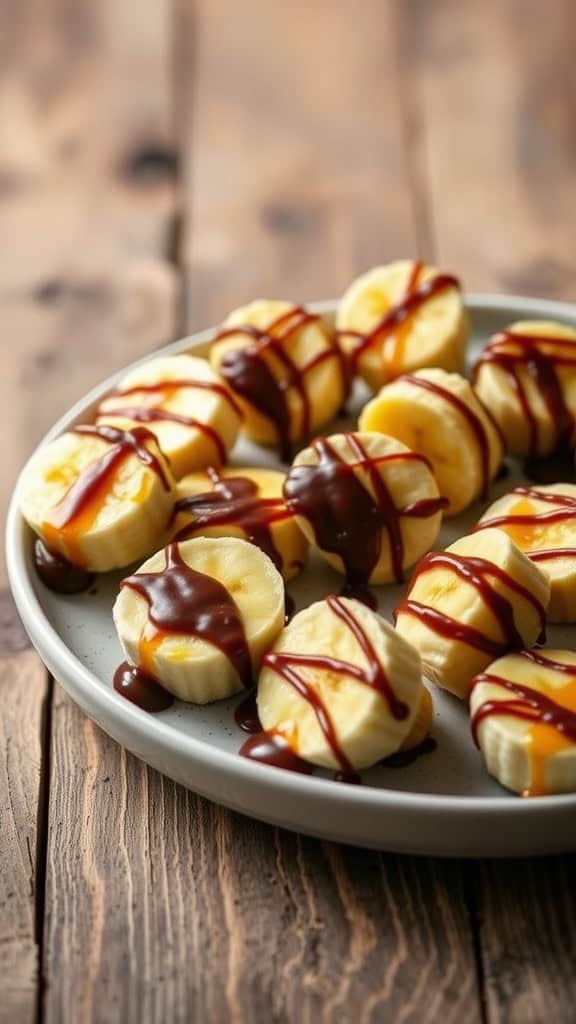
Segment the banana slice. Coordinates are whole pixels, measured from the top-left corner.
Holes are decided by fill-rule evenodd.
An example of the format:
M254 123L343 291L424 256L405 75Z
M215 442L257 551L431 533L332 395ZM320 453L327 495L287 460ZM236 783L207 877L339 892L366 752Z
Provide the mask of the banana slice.
M470 680L494 659L512 649L532 646L543 632L550 589L549 580L514 544L508 535L497 529L487 529L462 538L443 552L434 552L426 556L417 567L410 583L407 596L395 610L396 629L420 651L425 674L437 684L462 698L466 696Z
M302 569L306 558L308 544L293 515L284 502L282 491L285 474L270 469L229 467L221 470L211 469L186 476L179 484L172 534L174 538L180 540L194 536L235 536L245 538L258 546L270 557L285 579L290 579Z
M457 279L419 262L402 260L387 265L374 268L354 281L343 296L337 312L336 325L340 345L348 358L353 372L358 372L374 390L403 373L431 365L458 372L463 366L469 332L468 320Z
M434 710L432 698L429 690L423 685L422 693L416 716L410 731L399 747L399 752L407 752L419 747L426 741L430 734L433 722L433 714Z
M254 545L236 538L195 538L178 544L173 543L147 560L136 573L123 581L113 611L114 622L123 648L129 661L160 682L164 688L182 700L202 704L231 696L250 684L265 651L272 646L284 623L284 588L282 578L269 558Z
M299 757L314 764L339 770L347 777L396 751L411 730L420 707L423 688L419 658L416 651L401 639L385 621L358 601L331 596L298 613L278 638L272 650L265 655L258 683L257 703L260 720L265 731L280 736Z
M551 588L547 617L549 621L559 623L576 621L576 485L559 483L536 488L519 487L496 501L489 507L480 520L477 529L496 527L505 531L519 548L529 556L549 579Z
M480 398L490 409L503 434L508 451L517 456L541 457L550 454L564 440L568 439L573 429L576 410L576 329L554 321L520 321L493 336L480 356L473 369L473 385Z
M236 440L241 420L240 409L224 383L205 360L185 354L154 359L133 370L121 380L117 390L102 401L97 411L97 423L113 425L121 429L130 429L142 422L156 436L176 478L206 466L223 464Z
M346 396L348 387L347 376L341 353L332 333L322 318L288 302L261 299L234 311L226 319L211 348L211 363L228 384L244 413L243 429L248 436L260 443L277 445L284 461L290 461L292 443L307 439L310 433L332 418L341 406Z
M363 431L378 431L396 438L429 459L441 493L449 502L446 514L454 516L487 492L488 485L498 471L503 455L503 446L497 429L487 411L477 399L468 381L457 373L449 374L440 369L426 369L403 377L385 386L364 408L359 419L359 428Z
M498 659L472 681L470 700L473 733L485 759L488 772L507 788L527 796L576 791L576 652L546 649L541 651L523 651Z
M19 486L21 513L36 534L40 536L50 551L87 570L101 572L123 567L148 554L156 545L170 518L175 494L175 484L168 464L154 436L142 426L129 433L111 427L80 426L56 439L39 450L24 470Z
M316 439L311 446L298 454L286 478L284 494L288 508L292 510L302 531L330 565L346 575L347 583L353 587L402 579L405 568L413 564L435 542L441 523L441 511L444 506L428 464L425 459L394 439L377 433L344 433Z

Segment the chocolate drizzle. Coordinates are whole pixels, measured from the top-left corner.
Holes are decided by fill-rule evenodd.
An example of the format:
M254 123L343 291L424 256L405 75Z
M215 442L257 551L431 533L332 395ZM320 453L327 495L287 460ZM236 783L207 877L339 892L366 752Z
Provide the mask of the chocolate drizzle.
M477 531L488 528L527 527L544 527L565 521L576 520L576 497L555 493L549 493L528 487L517 487L511 493L530 500L530 499L555 506L551 510L515 513L510 512L484 519L475 527ZM576 548L565 547L559 548L526 550L527 556L534 562L551 560L562 557L576 557Z
M107 396L106 403L113 399L120 399L120 404L110 407L100 408L99 417L117 417L143 423L173 422L197 430L205 435L213 443L220 465L226 461L226 448L220 435L213 427L194 417L185 415L165 409L162 403L170 398L173 393L186 389L209 391L224 398L237 416L241 418L241 411L226 387L216 382L191 380L168 380L150 384L135 385L129 388L116 390ZM158 403L151 406L131 405L129 399L136 394L144 394L159 395Z
M306 668L336 672L346 677L354 679L378 692L386 702L392 716L398 720L404 720L409 712L407 705L398 699L377 657L373 647L361 624L341 599L331 594L326 600L331 610L354 636L368 663L366 668L325 655L301 654L279 651L268 652L264 657L262 664L275 672L291 686L312 708L325 739L340 769L339 773L341 781L357 781L357 776L339 741L336 728L326 705L317 689L306 680L306 675L301 670Z
M540 452L540 437L538 420L533 408L525 385L520 374L524 369L538 391L548 413L554 433L552 449L557 447L570 436L574 423L573 417L566 403L562 387L557 372L559 368L576 366L576 339L527 335L508 330L495 334L481 354L473 369L473 383L476 383L482 366L490 364L497 366L504 371L515 393L529 432L529 454L532 459Z
M418 577L437 568L448 569L477 590L497 621L503 636L501 641L495 640L469 625L459 621L434 608L407 597L401 601L394 611L394 621L401 613L416 617L431 630L447 639L460 641L495 658L509 650L523 648L524 640L516 628L512 604L490 584L490 577L496 579L520 596L533 607L538 616L542 637L545 632L545 610L529 590L519 583L500 567L482 558L463 556L445 551L428 553L418 565L410 582L409 595Z
M306 379L307 375L328 359L336 359L340 365L343 396L348 392L348 380L342 353L330 335L326 334L327 347L318 353L303 366L299 367L291 357L287 345L308 324L318 322L320 318L295 305L279 317L265 330L242 324L221 329L215 341L238 335L248 336L254 343L225 352L219 369L223 377L234 393L238 394L274 425L277 436L280 456L285 462L291 461L293 428L288 396L291 390L298 395L301 419L297 432L298 438L307 438L311 428L311 408ZM274 365L279 365L283 374L282 380L276 376Z
M411 374L403 375L402 380L409 382L413 385L436 394L455 408L467 423L475 439L479 451L480 457L482 479L481 498L486 497L490 480L490 445L485 425L481 418L463 401L448 389L443 387L436 382ZM487 409L483 406L483 410L491 422L497 434L501 437L500 429L493 420Z
M397 769L406 767L412 764L422 756L432 753L436 750L438 745L436 740L432 736L427 736L422 742L415 746L408 749L402 749L381 760L378 764L384 767Z
M174 696L163 688L157 680L145 673L139 668L124 661L118 667L114 673L113 682L114 689L124 697L144 710L153 713L159 712L168 709L174 702Z
M182 558L177 543L172 543L165 550L165 568L158 573L137 573L122 581L121 588L128 587L141 595L148 604L150 630L141 644L149 642L155 643L171 634L194 636L219 648L228 659L237 673L243 686L247 688L252 685L252 666L241 615L231 595L218 580L192 569Z
M93 574L73 564L63 557L50 551L41 539L37 538L34 544L33 554L34 564L38 575L46 587L57 593L70 595L79 593L89 589L95 578Z
M478 746L478 729L484 719L493 715L508 715L537 723L549 724L576 745L576 713L558 703L550 697L532 688L490 672L475 676L470 689L470 696L476 686L482 683L497 685L511 692L515 696L508 701L486 700L475 712L472 719L472 731L475 742ZM568 675L576 681L576 666L554 661L534 651L522 651L520 656L540 666Z
M375 458L370 458L358 434L346 433L345 438L355 461L348 463L336 451L328 439L319 437L311 444L319 460L316 465L294 465L289 472L284 485L284 494L288 509L310 521L319 548L339 556L343 562L346 579L346 591L365 588L380 557L383 531L388 535L393 575L399 583L403 578L404 546L400 521L402 517L426 517L437 513L448 504L444 498L423 499L401 508L396 507L386 484L378 470L379 465L401 461L416 461L429 465L424 457L414 452L401 452ZM356 473L358 469L365 469L374 494L363 485Z
M371 331L366 334L357 331L345 329L339 331L338 336L356 339L357 343L350 356L351 370L356 373L361 358L366 352L377 344L384 343L384 351L391 336L408 326L413 315L430 299L450 288L460 289L460 284L457 278L448 274L439 274L419 284L419 279L424 268L422 263L415 261L407 286L405 294L399 302L393 305ZM401 351L393 351L391 360L394 377L401 371Z
M291 749L289 745L279 734L270 732L258 732L245 741L240 750L240 755L249 759L286 770L303 774L309 774L314 770L314 766L301 758Z
M248 478L240 476L222 476L212 467L207 472L213 484L213 491L182 498L175 503L173 517L182 512L191 514L192 520L176 534L175 540L181 541L210 527L225 525L235 525L242 529L248 540L257 546L268 555L280 571L284 569L282 556L275 544L271 527L275 523L292 518L292 512L288 510L282 497L274 498L260 498L258 485Z

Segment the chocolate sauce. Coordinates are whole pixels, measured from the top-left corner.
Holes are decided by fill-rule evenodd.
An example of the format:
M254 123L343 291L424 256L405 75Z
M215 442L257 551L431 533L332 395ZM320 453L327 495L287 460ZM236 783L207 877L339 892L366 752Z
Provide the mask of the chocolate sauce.
M450 288L461 288L458 279L452 275L440 274L429 279L416 288L413 287L414 275L408 285L407 292L400 302L392 306L375 327L368 334L346 329L339 332L339 336L356 338L358 342L350 357L351 369L356 372L360 358L368 350L377 344L382 342L408 322L411 317L420 309L423 304L433 297ZM413 274L419 275L422 265L415 263Z
M357 434L347 433L345 437L355 461L347 464L326 438L318 438L311 444L319 460L316 465L295 465L288 473L284 486L285 502L291 511L307 519L312 524L317 544L321 549L338 555L343 562L347 588L365 588L380 556L383 530L388 534L393 574L398 583L403 579L404 548L400 521L401 517L420 517L435 514L447 505L445 499L425 499L400 509L396 507L389 491L378 470L380 464L397 461L417 461L429 463L415 452L398 453L371 459ZM366 469L374 495L361 482L354 471L359 468Z
M254 343L225 353L219 368L222 376L234 393L238 394L273 424L277 435L280 456L286 463L292 460L292 421L288 398L290 389L297 394L301 412L301 420L297 434L299 438L307 438L311 425L311 408L305 376L329 358L336 359L340 364L343 394L348 394L348 380L343 358L337 343L327 334L328 347L320 352L302 367L298 367L287 351L287 344L303 327L321 319L299 307L294 307L276 319L265 331L250 325L240 325L222 329L216 337L215 342L238 334L248 336ZM280 364L286 375L279 381L266 356L271 356L275 363Z
M279 570L283 570L283 559L275 544L271 528L273 524L292 517L282 498L260 498L258 484L246 477L222 477L211 467L208 471L213 483L213 491L179 499L174 505L173 518L182 511L191 514L193 519L178 532L175 539L179 541L196 534L209 527L231 524L241 528L249 540L269 556Z
M503 701L487 700L475 712L472 719L472 734L478 746L478 727L484 719L493 715L507 715L533 722L551 725L568 739L576 744L576 713L559 704L550 697L536 690L493 673L487 672L476 676L471 685L470 692L481 683L495 684L509 691L517 698ZM523 651L521 656L541 667L545 667L571 676L576 680L576 666L553 661L533 651Z
M425 378L410 374L405 374L402 379L409 382L413 385L438 395L456 409L461 416L465 419L473 434L480 454L482 481L481 498L486 497L490 480L490 447L485 425L480 417L463 401L449 390L436 383ZM500 433L499 428L494 424L496 431ZM484 410L490 419L488 412Z
M235 710L234 715L235 720L240 729L251 734L255 734L262 731L262 726L259 718L257 706L257 693L255 689L238 704Z
M322 669L340 674L353 679L377 691L387 703L392 716L398 720L404 720L409 712L408 706L397 698L372 645L362 626L339 597L332 595L326 599L330 609L353 634L365 656L368 664L365 668L325 655L299 654L280 651L270 651L264 657L262 665L272 670L284 679L313 710L326 741L339 767L340 781L356 781L356 774L339 742L337 732L328 709L316 688L307 682L305 676L299 670L303 668Z
M576 340L564 338L526 335L512 331L503 331L494 336L481 354L473 369L473 383L477 380L481 367L487 364L495 365L505 372L515 393L529 432L529 448L531 460L538 454L540 441L538 421L519 371L524 368L537 389L546 408L554 431L554 449L569 438L574 422L565 400L561 383L557 374L557 368L576 365Z
M227 451L221 436L213 427L195 418L187 416L158 407L126 406L119 406L100 414L109 417L115 417L143 423L173 422L197 430L209 439L216 450L218 460L221 465L226 461Z
M445 551L428 553L417 567L410 582L409 595L419 575L439 567L450 570L477 590L500 626L504 639L498 642L471 626L455 619L438 610L407 597L401 601L394 611L394 621L401 614L407 614L417 618L433 631L447 639L460 641L495 658L510 649L523 649L524 642L515 624L511 602L490 585L490 576L497 579L526 600L538 614L542 636L545 630L545 610L529 590L519 583L500 567L484 559L459 555Z
M432 753L436 750L438 745L436 740L432 736L427 736L421 743L414 747L404 750L400 750L380 761L379 765L386 767L397 769L406 767L413 763L422 756Z
M522 487L517 487L511 493L525 498L547 503L557 507L549 511L540 511L517 513L505 513L485 519L475 528L476 530L510 525L529 526L546 525L576 519L576 497L567 496L558 493L552 494L532 488Z
M170 491L171 486L162 463L155 454L146 447L146 442L152 441L157 446L157 441L154 435L144 427L138 427L130 431L126 431L107 425L79 425L71 429L75 434L96 436L114 446L113 451L117 453L119 461L131 454L135 455L141 463L151 470L157 475L166 491ZM77 483L94 469L93 477L96 475L94 467L103 460L104 455L101 460L97 460L78 479ZM108 480L111 470L103 467L101 475ZM99 480L93 479L92 483L98 486ZM70 491L77 486L73 485ZM66 494L64 501L68 498Z
M39 537L34 542L33 556L35 568L44 585L54 592L62 594L76 594L89 589L95 579L95 575L71 563L61 555L51 552Z
M293 617L295 613L296 607L294 599L289 592L285 590L285 624L289 623Z
M137 384L130 387L112 391L106 398L106 402L114 398L127 398L139 393L156 394L163 396L181 390L206 390L218 395L226 401L238 417L242 417L241 409L226 386L215 381L205 381L190 379L174 379L148 383ZM113 415L114 411L106 410L101 415Z
M181 557L176 543L172 543L165 550L165 569L156 573L137 573L123 580L120 587L128 587L141 595L147 602L149 609L149 620L157 635L174 633L195 636L219 648L229 660L246 688L252 686L252 673L251 660L241 615L231 595L218 580L192 569Z
M529 459L524 463L523 470L525 476L533 482L543 484L551 484L560 481L574 482L576 476L574 464L574 452L566 445L547 458Z
M166 691L157 680L146 674L140 669L124 661L119 665L114 674L113 683L114 689L124 697L144 710L153 713L165 710L174 704L174 696Z
M262 763L294 772L305 774L309 774L314 770L314 766L294 753L286 741L278 734L266 732L259 732L247 739L240 749L240 755L247 758Z

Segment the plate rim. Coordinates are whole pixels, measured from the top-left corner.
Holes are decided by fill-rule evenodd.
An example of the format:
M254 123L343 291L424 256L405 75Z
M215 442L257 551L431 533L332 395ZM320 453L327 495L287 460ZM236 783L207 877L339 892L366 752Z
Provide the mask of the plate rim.
M493 818L513 814L517 821L571 809L576 805L576 794L553 794L526 801L505 791L498 796L434 794L375 787L346 786L327 779L279 771L274 767L254 763L234 753L215 747L207 741L175 730L171 725L125 700L77 658L47 618L34 591L26 545L28 529L19 511L18 494L22 469L14 487L8 511L5 535L8 580L16 606L29 637L48 669L90 717L96 717L89 708L115 718L146 745L152 741L163 754L185 758L191 765L198 762L225 775L232 773L236 783L256 784L267 791L301 792L336 803L342 808L363 806L378 811L390 810L423 811L450 818L454 815L473 814ZM217 328L209 327L162 346L119 370L91 389L62 414L34 448L29 457L83 416L129 370L161 355L203 348L210 340ZM541 318L547 316L576 322L576 304L559 300L486 293L472 293L465 296L465 306L470 312L491 310L509 312L518 307ZM308 307L319 313L334 313L337 299L306 303Z

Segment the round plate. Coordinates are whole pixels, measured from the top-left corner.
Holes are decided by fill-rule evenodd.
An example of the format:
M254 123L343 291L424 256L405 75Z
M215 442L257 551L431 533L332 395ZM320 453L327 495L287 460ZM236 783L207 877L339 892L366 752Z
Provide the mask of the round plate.
M472 742L466 708L454 698L434 688L436 750L404 768L377 767L363 773L363 786L340 784L325 776L302 776L240 758L237 753L245 736L234 723L234 699L203 707L179 703L164 713L149 715L117 694L111 687L113 672L123 655L112 624L111 609L122 572L99 577L95 592L69 597L52 594L38 581L31 561L32 533L23 521L15 498L10 507L7 528L7 561L14 598L29 636L49 669L83 710L117 741L158 770L200 794L238 811L271 823L327 839L395 851L435 855L474 856L526 855L576 849L576 794L524 800L510 794L488 777ZM536 317L576 322L576 305L510 297L475 296L466 300L472 323L472 355L491 334L514 320ZM341 578L312 557L304 573L289 586L298 608L341 587ZM120 373L93 390L61 418L44 440L49 441L79 421L89 421L97 402L118 380ZM241 440L234 450L233 464L276 465L275 454ZM444 526L437 547L443 547L468 531L481 512L479 504ZM214 331L206 331L167 346L164 353L204 352ZM576 632L572 627L549 629L550 646L573 648ZM381 613L388 619L402 588L388 586L378 588ZM521 481L520 469L492 487L490 501ZM330 316L334 303L317 303L311 308ZM353 399L356 407L368 396L359 385ZM326 432L344 428L344 421L337 421Z

